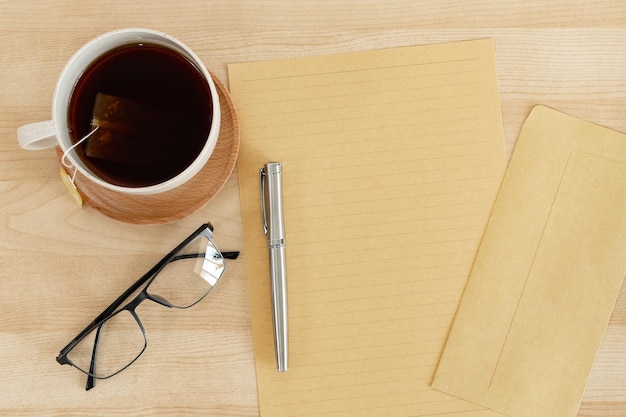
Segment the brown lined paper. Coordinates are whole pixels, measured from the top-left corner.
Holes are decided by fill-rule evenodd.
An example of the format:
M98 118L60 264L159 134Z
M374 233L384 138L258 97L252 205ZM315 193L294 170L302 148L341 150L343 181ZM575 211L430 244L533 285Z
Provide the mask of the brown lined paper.
M247 257L260 404L262 416L496 416L490 411L431 389L430 384L506 166L492 40L481 40L289 60L229 65L230 88L238 110L241 126L241 145L238 165ZM269 161L282 161L289 297L290 369L286 374L276 372L270 309L268 251L261 224L258 177L260 166Z

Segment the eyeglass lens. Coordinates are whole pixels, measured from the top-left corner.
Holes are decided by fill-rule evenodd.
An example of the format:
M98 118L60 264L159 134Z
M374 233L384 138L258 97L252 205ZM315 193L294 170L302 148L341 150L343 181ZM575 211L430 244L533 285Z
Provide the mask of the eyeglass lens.
M204 236L199 236L175 255L167 265L150 284L147 290L150 295L158 298L170 306L180 308L190 307L202 299L210 291L220 278L224 270L224 260L212 242Z
M223 274L224 270L224 259L208 237L200 235L174 255L169 262L155 277L146 289L149 297L169 307L186 308L193 306L208 294ZM137 359L144 351L147 343L142 326L134 311L121 310L110 318L101 326L95 329L75 346L68 355L68 360L79 369L98 378L107 378L121 371ZM98 347L94 355L94 346ZM93 357L97 363L92 364Z

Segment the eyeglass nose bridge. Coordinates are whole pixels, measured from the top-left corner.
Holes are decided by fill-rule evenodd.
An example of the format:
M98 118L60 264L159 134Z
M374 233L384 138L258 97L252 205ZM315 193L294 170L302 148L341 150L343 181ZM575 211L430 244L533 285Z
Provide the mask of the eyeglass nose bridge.
M148 293L147 295L147 299L149 299L159 304L169 308L173 308L174 306L167 300L165 298L155 294L152 294Z
M124 307L124 310L127 310L132 313L132 314L138 322L144 332L145 331L141 322L138 316L135 312L135 309L142 303L146 300L150 300L167 307L171 307L171 305L168 301L163 298L153 294L148 293L147 288L144 288L139 294Z

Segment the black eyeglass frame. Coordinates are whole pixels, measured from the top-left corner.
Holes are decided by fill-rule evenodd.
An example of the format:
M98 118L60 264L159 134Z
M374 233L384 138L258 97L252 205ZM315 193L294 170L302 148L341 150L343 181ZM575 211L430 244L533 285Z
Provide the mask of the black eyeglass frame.
M213 286L200 298L193 304L183 307L178 307L171 304L159 297L151 294L147 291L150 284L156 277L160 271L164 269L166 265L173 261L177 253L200 236L205 236L221 256L223 258L236 259L240 252L220 252L212 239L213 225L208 222L198 228L171 251L133 284L59 352L56 361L62 365L68 364L88 375L86 390L92 389L95 385L95 379L107 379L125 370L140 357L147 346L147 342L139 354L123 368L112 374L105 377L98 377L92 373L95 366L95 357L97 349L99 331L104 323L122 311L127 310L133 315L145 337L145 331L142 324L134 310L142 302L148 299L166 307L183 309L191 307L206 297L222 278L223 272ZM68 358L68 354L89 334L95 330L97 331L94 343L94 352L92 356L91 372L87 372L76 365ZM123 302L143 286L143 290L123 306Z

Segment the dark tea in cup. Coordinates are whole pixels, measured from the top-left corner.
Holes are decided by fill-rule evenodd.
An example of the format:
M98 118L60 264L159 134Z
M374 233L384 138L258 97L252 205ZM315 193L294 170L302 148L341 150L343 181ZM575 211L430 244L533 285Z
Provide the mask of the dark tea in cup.
M94 61L79 78L71 95L68 111L68 125L73 143L81 142L76 147L78 156L93 173L107 182L124 187L144 187L162 183L178 175L193 163L205 145L211 128L213 113L213 104L210 87L205 77L195 64L177 51L161 45L141 42L120 46L107 52Z

